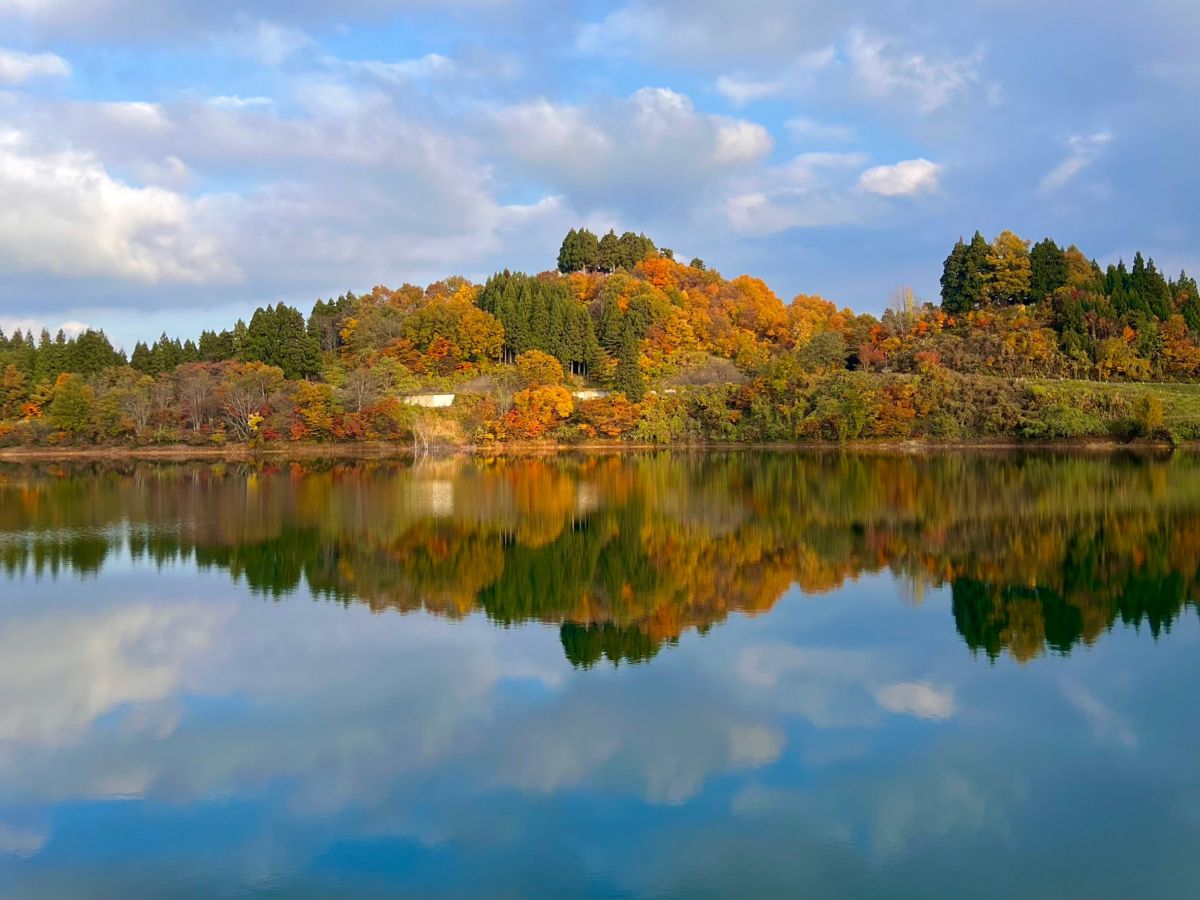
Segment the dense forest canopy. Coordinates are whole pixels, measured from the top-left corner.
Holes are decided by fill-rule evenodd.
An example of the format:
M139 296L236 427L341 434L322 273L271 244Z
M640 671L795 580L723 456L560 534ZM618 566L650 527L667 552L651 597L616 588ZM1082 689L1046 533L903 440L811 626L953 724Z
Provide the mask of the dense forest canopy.
M556 270L533 275L501 271L480 285L456 276L423 288L409 285L317 300L308 316L282 303L257 309L250 319L193 340L167 336L135 346L127 357L96 329L75 336L0 332L0 444L191 443L388 440L428 444L551 439L561 442L601 439L671 442L1132 438L1200 438L1200 394L1189 386L1200 379L1200 291L1187 273L1168 279L1141 253L1103 268L1076 248L1045 239L1034 244L1006 230L989 242L981 233L955 243L944 263L940 304L927 303L901 287L882 316L854 313L820 297L801 294L786 304L758 278L726 278L696 258L684 265L645 235L572 229L563 240ZM430 391L456 394L452 409L432 412L406 401Z

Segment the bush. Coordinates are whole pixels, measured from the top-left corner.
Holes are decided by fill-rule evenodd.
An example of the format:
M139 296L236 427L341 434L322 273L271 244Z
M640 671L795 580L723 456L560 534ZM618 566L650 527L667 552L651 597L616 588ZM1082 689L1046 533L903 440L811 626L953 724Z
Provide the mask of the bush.
M1161 400L1156 394L1147 394L1139 402L1137 408L1137 422L1140 434L1145 437L1152 438L1166 433L1164 412Z
M1076 406L1063 403L1053 403L1033 411L1027 416L1021 428L1022 436L1029 439L1046 441L1099 436L1106 433L1105 425L1095 414L1087 412Z

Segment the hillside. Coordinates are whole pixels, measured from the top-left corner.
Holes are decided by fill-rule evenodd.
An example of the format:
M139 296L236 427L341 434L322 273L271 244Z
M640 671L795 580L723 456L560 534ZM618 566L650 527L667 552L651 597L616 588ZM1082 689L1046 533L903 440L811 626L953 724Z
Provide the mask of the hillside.
M655 443L923 440L932 442L1157 438L1178 441L1200 439L1200 294L1187 273L1168 281L1141 254L1103 270L1076 249L1045 240L1033 246L1010 232L955 244L944 266L941 304L923 303L901 288L882 317L856 313L817 296L799 295L786 304L761 280L748 276L727 279L697 258L685 265L643 235L572 231L563 241L556 270L533 275L503 271L478 285L456 276L423 288L407 285L317 301L308 316L282 304L258 309L250 320L185 341L165 336L124 356L100 333L0 336L0 446L53 446L390 441L426 445L548 440L564 443L610 439ZM430 393L455 395L449 408L426 409L417 398Z

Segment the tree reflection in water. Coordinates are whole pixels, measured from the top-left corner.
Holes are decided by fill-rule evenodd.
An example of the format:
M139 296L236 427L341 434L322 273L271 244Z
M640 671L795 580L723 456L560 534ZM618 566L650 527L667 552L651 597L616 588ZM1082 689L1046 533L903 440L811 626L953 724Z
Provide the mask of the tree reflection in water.
M827 592L860 575L886 570L912 583L915 597L930 588L950 586L955 626L971 651L994 659L1006 652L1021 661L1095 642L1116 623L1148 628L1156 637L1200 597L1200 467L1194 457L1005 455L661 454L494 460L456 459L422 463L367 461L314 464L151 464L0 467L0 567L9 574L92 576L117 555L156 565L180 563L222 570L276 601L303 592L338 603L368 603L373 610L426 610L456 619L481 609L498 626L534 621L558 625L565 654L575 665L647 661L689 629L705 631L735 612L751 615L770 610L793 585L806 594Z

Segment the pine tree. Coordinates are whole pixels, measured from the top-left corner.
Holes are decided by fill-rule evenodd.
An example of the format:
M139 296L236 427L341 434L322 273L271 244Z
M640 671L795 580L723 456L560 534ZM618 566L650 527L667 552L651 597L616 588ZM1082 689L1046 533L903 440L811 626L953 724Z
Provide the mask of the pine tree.
M598 267L599 259L599 242L596 235L588 229L581 229L578 236L578 242L580 263L579 270L591 270Z
M1166 321L1174 312L1170 288L1167 281L1157 269L1152 257L1146 264L1142 273L1140 282L1135 289L1142 299L1149 314L1161 321Z
M43 329L39 338L34 367L33 376L36 383L53 383L65 369L65 338L60 330L57 340L51 338L48 330Z
M967 254L967 247L961 236L944 262L943 271L940 281L941 290L942 308L949 313L958 313L966 311L970 308L965 299L964 288Z
M597 267L602 271L612 273L622 266L622 256L620 240L611 228L608 233L601 239L598 246Z
M1052 239L1047 238L1034 245L1030 253L1031 274L1030 283L1030 298L1035 302L1043 300L1059 288L1066 285L1068 280L1068 267L1065 253Z
M123 365L125 361L123 355L115 351L104 332L88 329L69 344L65 369L89 377L107 368Z
M1173 286L1173 293L1177 298L1177 304L1179 311L1192 331L1200 331L1200 291L1195 280L1189 277L1185 271L1181 271L1179 279Z
M624 315L615 297L606 294L600 305L597 327L599 345L611 355L616 356L619 352L621 343L624 320Z
M577 271L581 268L580 261L579 232L573 227L563 239L558 256L558 268L560 272L567 274Z
M627 231L620 237L620 267L632 271L639 262L657 253L654 242L643 234L637 234Z
M975 308L984 301L984 287L987 275L988 257L991 252L991 246L978 229L966 249L962 268L961 311L967 311Z
M143 341L138 341L130 358L130 364L135 370L144 374L152 374L151 369L152 363L148 346Z
M645 397L645 385L639 362L639 342L632 327L627 325L623 330L617 366L614 373L612 387L615 392L623 393L630 403L640 403Z
M315 337L309 332L303 315L297 310L281 303L274 307L269 306L256 310L248 327L241 354L243 359L260 362L280 368L288 379L304 379L316 375L320 369L320 347Z

